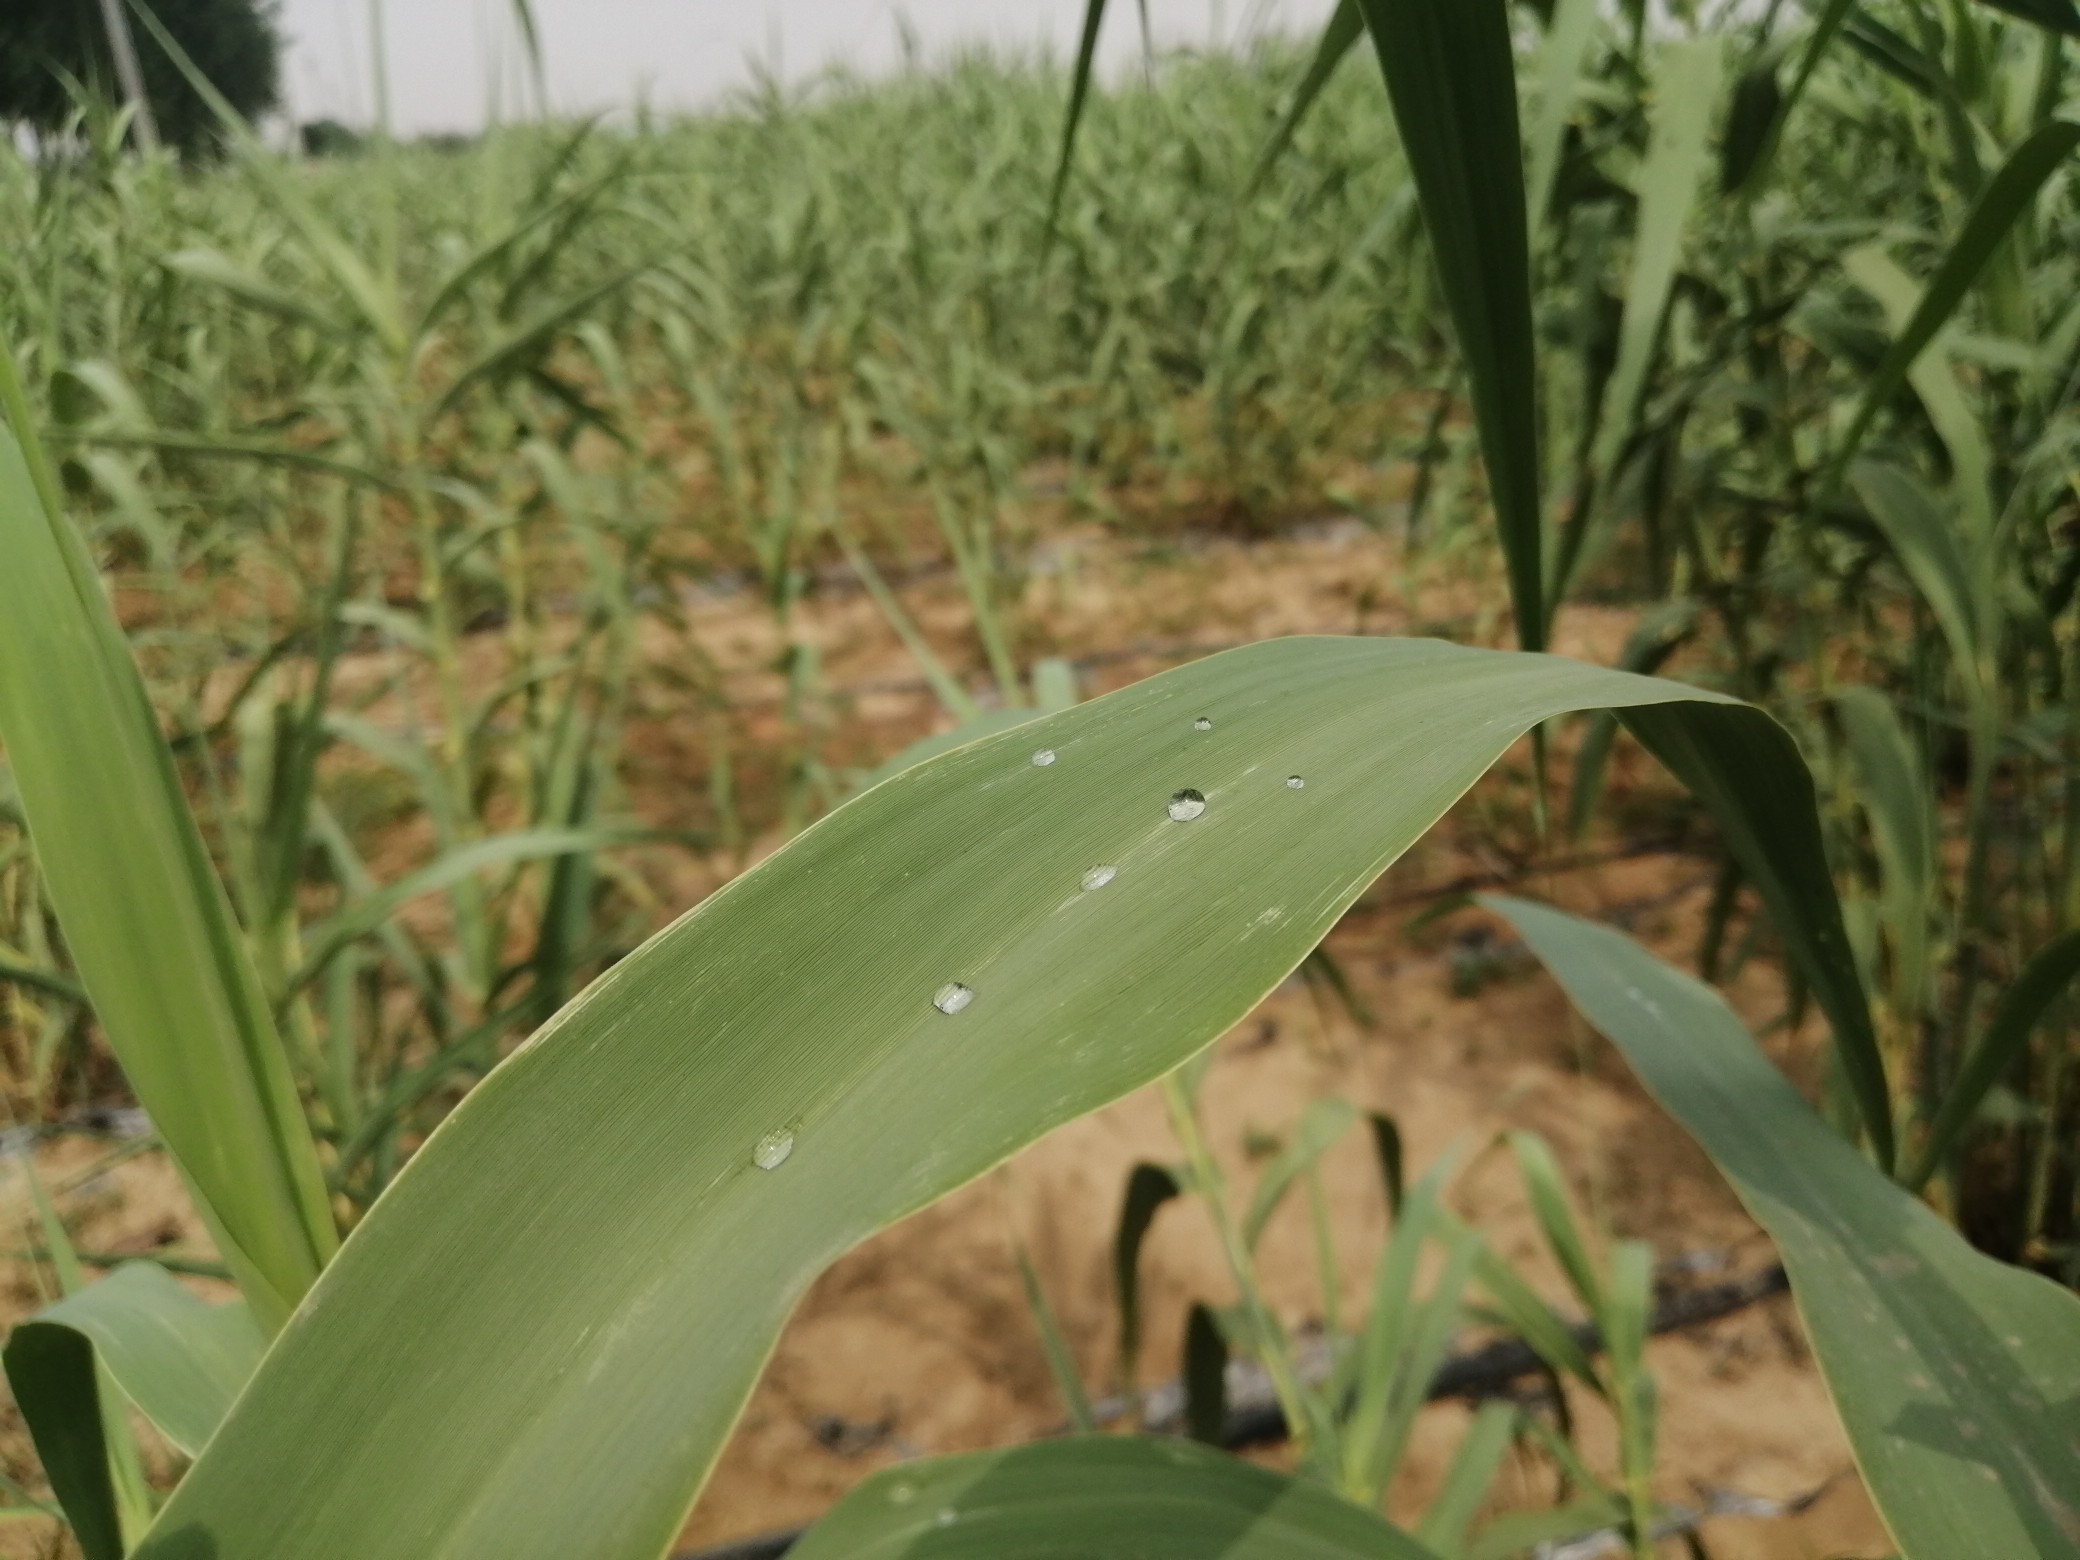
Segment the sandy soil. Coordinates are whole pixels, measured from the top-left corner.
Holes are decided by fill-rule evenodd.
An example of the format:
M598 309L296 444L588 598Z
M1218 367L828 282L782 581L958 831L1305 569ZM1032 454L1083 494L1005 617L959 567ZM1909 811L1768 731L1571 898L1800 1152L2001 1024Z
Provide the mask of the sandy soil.
M1645 1098L1614 1053L1469 913L1410 931L1423 892L1468 876L1514 877L1523 852L1520 762L1491 780L1350 915L1329 946L1376 1020L1368 1029L1291 982L1221 1043L1203 1091L1213 1143L1238 1185L1313 1099L1334 1093L1396 1118L1417 1171L1454 1147L1469 1151L1451 1199L1558 1304L1566 1291L1541 1251L1508 1157L1485 1150L1500 1130L1532 1127L1553 1141L1589 1221L1606 1236L1646 1239L1666 1262L1709 1255L1734 1273L1768 1265L1769 1247L1690 1140ZM829 1270L794 1317L683 1537L693 1546L809 1521L862 1476L894 1458L1016 1442L1056 1429L1064 1415L1019 1286L1013 1242L1027 1243L1091 1389L1112 1391L1116 1337L1109 1254L1121 1185L1136 1161L1178 1157L1158 1100L1146 1091L1054 1134L998 1172L871 1241ZM1480 642L1496 635L1498 592L1448 561L1408 573L1372 534L1345 524L1255 545L1218 539L1138 549L1094 535L1058 539L1027 595L1027 648L1077 657L1086 694L1101 692L1206 649L1287 632L1438 632ZM1651 1346L1662 1401L1660 1492L1683 1503L1720 1491L1781 1501L1821 1493L1797 1516L1715 1518L1703 1531L1714 1560L1877 1556L1889 1553L1788 1302L1780 1298ZM819 645L831 684L832 759L865 765L939 724L929 693L868 600L833 591L811 600L801 630ZM96 1172L106 1146L75 1137L46 1144L37 1158L89 1251L207 1250L163 1161L150 1153ZM1616 918L1678 960L1692 952L1712 866L1706 858L1665 851L1522 881L1522 891ZM1162 1212L1145 1252L1144 1380L1171 1375L1189 1302L1230 1297L1218 1254L1198 1209L1180 1202ZM738 595L691 602L683 634L656 630L644 649L654 662L695 649L718 668L755 727L778 728L777 635L755 602ZM1353 1136L1324 1161L1347 1315L1358 1311L1386 1222L1371 1150ZM659 823L685 823L706 740L661 708L634 732L627 781L637 811ZM1262 1247L1270 1296L1296 1328L1320 1317L1311 1237L1297 1199L1274 1220ZM1597 852L1652 838L1669 790L1635 754L1616 763L1611 832L1584 847ZM1419 1513L1444 1471L1468 1410L1449 1402L1426 1409L1392 1513ZM973 667L958 588L940 576L905 586L907 604L953 662ZM1562 651L1608 661L1627 631L1626 611L1584 607L1563 619ZM679 908L715 885L727 866L683 856L644 862L664 908ZM1759 1025L1782 1007L1772 974L1758 962L1737 982L1735 1001ZM1527 1464L1505 1472L1497 1509L1547 1500L1545 1477ZM1818 1037L1777 1032L1770 1043L1793 1074L1810 1085ZM17 1261L0 1278L7 1321L35 1308L33 1273ZM1592 1466L1612 1467L1612 1434L1592 1403L1577 1403ZM51 1538L23 1523L0 1529L0 1555L50 1554ZM17 1423L0 1433L0 1468L25 1480L33 1469ZM25 1245L27 1208L14 1177L5 1195Z

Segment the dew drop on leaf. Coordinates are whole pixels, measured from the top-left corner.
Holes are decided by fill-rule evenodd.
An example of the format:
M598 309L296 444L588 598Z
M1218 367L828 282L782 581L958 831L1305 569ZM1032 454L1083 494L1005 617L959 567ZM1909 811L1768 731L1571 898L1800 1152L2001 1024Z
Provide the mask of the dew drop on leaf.
M1116 877L1117 869L1110 865L1101 865L1092 868L1082 875L1081 884L1083 891L1088 892L1104 887Z
M1168 804L1167 810L1169 818L1174 821L1187 822L1201 817L1207 811L1207 803L1202 793L1196 789L1184 788L1174 793Z
M1296 790L1304 789L1306 782L1303 776L1293 775L1288 778L1286 784L1289 789Z
M1214 727L1211 718L1203 715L1194 719L1193 726L1194 730L1201 733L1209 731Z
M950 1016L960 1013L972 1002L975 994L971 987L959 982L947 982L933 996L933 1006L942 1013Z
M1054 765L1057 760L1057 755L1053 750L1044 748L1033 752L1031 759L1032 765L1036 767L1048 767Z
M796 1135L792 1127L782 1127L766 1133L755 1144L751 1160L759 1169L769 1171L776 1170L787 1161L795 1148Z

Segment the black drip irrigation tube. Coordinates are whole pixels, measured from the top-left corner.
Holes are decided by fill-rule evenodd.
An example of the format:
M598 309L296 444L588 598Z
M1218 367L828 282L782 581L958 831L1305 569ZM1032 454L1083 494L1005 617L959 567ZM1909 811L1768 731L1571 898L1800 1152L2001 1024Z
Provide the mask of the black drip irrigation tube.
M1522 1378L1547 1371L1547 1365L1522 1338L1510 1337L1446 1358L1432 1379L1425 1400L1497 1396ZM1657 1304L1648 1328L1655 1337L1729 1316L1789 1289L1784 1267L1775 1265L1751 1275L1718 1284L1679 1291ZM1289 1433L1285 1418L1275 1402L1241 1407L1228 1414L1220 1441L1224 1448L1235 1451L1284 1441ZM674 1555L673 1560L781 1560L808 1529L797 1528ZM1604 1340L1594 1323L1583 1321L1569 1328L1576 1343L1591 1355L1601 1352Z

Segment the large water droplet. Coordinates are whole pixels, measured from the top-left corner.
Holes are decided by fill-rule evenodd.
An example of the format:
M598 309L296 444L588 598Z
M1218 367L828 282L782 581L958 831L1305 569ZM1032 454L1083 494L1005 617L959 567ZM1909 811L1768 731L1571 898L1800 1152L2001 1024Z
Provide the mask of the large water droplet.
M1036 767L1049 767L1056 763L1057 755L1053 750L1044 748L1034 752L1031 757L1031 764Z
M1169 801L1167 810L1170 820L1181 822L1195 820L1203 815L1207 809L1207 803L1202 793L1195 789L1186 788L1176 791Z
M1304 789L1306 782L1303 776L1294 775L1289 777L1286 783L1288 788L1294 790Z
M1117 876L1117 868L1111 865L1100 865L1090 869L1082 876L1081 887L1086 892L1093 891L1109 884Z
M948 982L937 991L933 998L933 1006L942 1013L950 1016L960 1013L974 1000L975 992L968 986L959 982Z
M1198 732L1207 732L1213 729L1213 722L1210 717L1201 715L1194 720L1193 729Z
M752 1154L752 1161L759 1169L769 1171L776 1170L788 1160L795 1148L796 1134L792 1127L782 1127L766 1133L755 1144Z

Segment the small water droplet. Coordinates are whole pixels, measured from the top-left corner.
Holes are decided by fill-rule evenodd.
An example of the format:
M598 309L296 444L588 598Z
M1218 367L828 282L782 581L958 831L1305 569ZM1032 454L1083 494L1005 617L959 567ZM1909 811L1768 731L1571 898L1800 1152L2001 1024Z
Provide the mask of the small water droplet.
M1306 782L1303 776L1294 775L1289 777L1286 782L1287 788L1298 791L1305 788Z
M933 1006L942 1013L950 1016L960 1013L973 1001L975 993L969 986L959 982L947 982L933 996Z
M1081 877L1081 887L1086 892L1093 891L1109 884L1117 876L1117 869L1110 865L1101 865L1092 868Z
M1031 764L1036 767L1048 767L1054 765L1057 760L1057 755L1053 750L1044 748L1034 752L1031 757Z
M942 1528L950 1526L957 1520L957 1513L953 1508L947 1507L939 1510L935 1517L935 1525Z
M907 1481L899 1481L892 1486L889 1495L890 1503L896 1505L906 1505L913 1501L917 1492L915 1486Z
M759 1169L769 1171L776 1170L788 1160L795 1148L796 1134L792 1127L782 1127L766 1133L755 1144L751 1160Z
M1176 791L1169 801L1167 809L1168 815L1173 821L1184 822L1194 820L1202 816L1207 811L1207 803L1202 793L1195 789L1187 788Z
M1213 728L1213 721L1208 717L1203 715L1194 719L1193 726L1194 730L1201 733L1209 731Z

